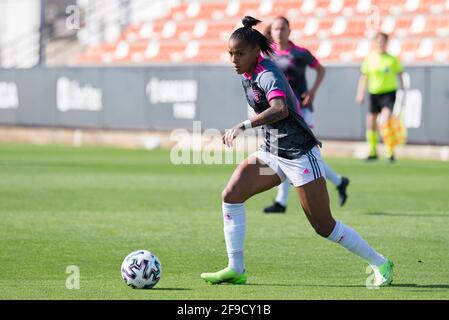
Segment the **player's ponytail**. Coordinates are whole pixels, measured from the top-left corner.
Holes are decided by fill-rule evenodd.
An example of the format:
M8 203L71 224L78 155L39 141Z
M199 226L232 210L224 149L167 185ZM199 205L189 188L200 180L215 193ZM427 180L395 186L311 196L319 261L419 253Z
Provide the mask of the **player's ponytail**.
M245 16L242 20L242 22L243 26L247 28L251 28L261 22L261 21L250 16Z
M274 51L272 47L272 41L271 41L256 29L253 29L253 25L254 26L261 22L261 21L250 16L245 16L242 20L243 27L240 28L234 31L231 36L231 39L234 39L242 41L254 47L258 45L263 53L267 56L273 55Z

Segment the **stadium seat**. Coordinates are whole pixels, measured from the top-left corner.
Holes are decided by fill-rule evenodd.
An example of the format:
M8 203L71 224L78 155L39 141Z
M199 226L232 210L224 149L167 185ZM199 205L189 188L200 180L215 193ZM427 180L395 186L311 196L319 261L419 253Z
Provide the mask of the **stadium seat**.
M346 8L348 8L355 9L358 14L362 14L364 15L369 14L372 10L373 5L370 0L348 0L343 2Z
M345 41L341 41L334 43L333 47L332 48L332 52L328 59L329 59L329 61L354 62L357 57L355 56L355 52L358 44L356 42L347 40Z
M446 39L439 39L435 41L433 52L432 56L435 61L442 62L447 62L449 59L449 39L445 38Z
M284 1L276 1L271 12L272 15L277 16L284 16L291 19L300 16L300 2L296 0L288 0Z
M388 47L388 52L395 56L400 56L402 48L402 44L403 44L402 40L396 37L392 37L394 38L390 39Z
M247 15L254 16L252 17L256 17L260 16L258 11L260 6L261 6L261 2L258 0L246 0L240 2L239 10L237 14L237 17L243 17Z
M198 44L198 49L195 54L186 54L185 59L186 62L229 62L229 57L227 43L219 41L204 41Z
M449 35L449 15L444 15L446 16L428 16L426 20L426 24L424 29L423 30L422 35L425 36L429 36L448 37Z
M345 5L345 2L347 1L339 0L333 0L335 1L330 1L330 2L327 8L327 15L329 16L340 15Z
M365 19L361 18L351 18L347 19L342 17L339 17L334 20L331 31L331 37L354 37L358 38L363 37L366 31L366 23Z
M224 13L227 5L227 2L223 1L224 2L202 2L201 7L197 18L199 19L214 20L220 20L224 18L225 17Z
M408 0L406 4L405 5L405 11L408 12L416 14L424 14L428 13L437 14L441 13L444 9L445 0Z
M187 9L188 8L190 4L187 2L185 2L171 8L170 13L168 17L168 19L179 20L183 20L185 17Z
M276 16L286 16L290 21L292 41L310 49L324 62L355 62L363 58L371 49L371 39L379 29L392 36L389 48L393 54L401 55L407 62L436 60L441 61L449 60L446 40L449 36L449 0L250 0L246 1L240 0L220 1L190 1L174 2L166 16L150 21L130 24L122 33L115 42L101 44L89 47L75 60L78 63L194 62L219 62L228 61L227 50L227 41L232 32L241 26L241 18L246 15L251 15L263 21L254 28L262 32Z
M402 14L404 12L406 3L406 2L410 0L372 0L372 6L378 10L381 15L384 16L388 14L395 15L393 16L398 16ZM412 1L420 1L418 0L411 0Z
M433 53L434 41L432 38L425 38L420 40L420 43L417 52L417 56L419 60L423 61L427 60L431 60L433 56L432 53Z
M165 20L157 20L157 21L145 23L141 25L140 24L140 28L138 32L139 38L145 39L149 39L151 37L159 37L163 29L165 24Z
M405 16L407 17L398 17L395 19L394 34L396 36L403 38L407 36L414 31L415 33L421 29L421 25L419 24L425 23L425 19L423 23L422 18L422 16L416 16L419 18L415 19L409 16ZM415 26L413 30L411 30L412 22L414 22L414 26Z
M354 52L354 58L357 59L362 59L366 57L369 53L371 49L371 47L372 41L365 39L363 39L358 42Z
M241 23L234 20L224 20L222 21L212 21L208 23L207 32L201 38L207 39L224 40L228 39L228 38L233 31L237 28L237 24L241 27Z
M420 44L420 40L418 39L407 39L403 41L403 42L400 56L403 61L406 62L414 61L417 57L418 51Z

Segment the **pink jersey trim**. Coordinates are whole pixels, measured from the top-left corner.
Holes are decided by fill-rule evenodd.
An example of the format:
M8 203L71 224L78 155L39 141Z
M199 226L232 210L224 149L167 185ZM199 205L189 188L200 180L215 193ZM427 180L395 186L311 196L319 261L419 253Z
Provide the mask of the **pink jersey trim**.
M286 96L285 92L281 90L277 89L270 91L267 96L268 100L269 101L270 101L275 98L279 98L280 97L285 98Z
M272 48L274 51L276 55L287 55L293 49L294 45L290 40L289 42L289 46L284 50L280 50L278 45L275 43L272 44Z
M315 62L313 62L309 65L310 67L315 69L319 64L319 62L316 58L314 61Z

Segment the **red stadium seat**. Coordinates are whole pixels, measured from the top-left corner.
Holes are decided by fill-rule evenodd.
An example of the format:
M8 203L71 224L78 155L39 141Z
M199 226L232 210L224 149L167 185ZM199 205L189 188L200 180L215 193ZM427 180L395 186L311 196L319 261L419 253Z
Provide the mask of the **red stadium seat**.
M407 16L405 17L400 17L396 18L395 22L394 35L396 36L403 37L408 36L411 32L410 28L412 25L413 18L411 16Z
M403 43L400 57L404 62L408 62L416 60L418 55L417 55L420 43L420 39L405 39Z
M445 15L441 16L428 16L426 20L426 23L424 31L423 30L422 35L427 36L435 36L448 37L449 35L449 15Z
M445 38L447 39L439 39L435 41L433 52L432 56L434 60L440 62L442 61L447 62L449 59L449 39Z
M226 8L227 4L224 0L223 2L202 2L200 10L197 19L204 19L219 20L224 18L224 12Z
M276 16L295 17L299 15L300 5L300 1L294 0L286 0L284 1L274 1L273 8L271 12L272 15Z
M186 58L185 61L190 62L212 62L229 61L227 50L228 52L227 42L208 41L204 41L200 43L198 53L195 55Z
M235 30L237 25L236 21L232 20L225 20L221 21L217 21L209 22L206 34L201 38L207 39L220 40L224 40L228 38L231 33Z
M246 0L240 2L240 6L239 11L237 15L240 18L249 15L254 17L258 17L259 15L258 10L261 4L259 0Z

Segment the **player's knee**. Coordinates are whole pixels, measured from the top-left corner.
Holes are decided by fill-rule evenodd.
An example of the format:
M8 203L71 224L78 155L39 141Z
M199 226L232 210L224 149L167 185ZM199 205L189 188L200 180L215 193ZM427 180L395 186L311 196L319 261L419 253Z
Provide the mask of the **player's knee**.
M222 201L226 203L232 203L230 204L237 203L243 203L244 201L243 197L242 197L240 192L238 192L238 190L234 188L230 188L226 187L222 192Z

